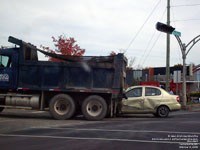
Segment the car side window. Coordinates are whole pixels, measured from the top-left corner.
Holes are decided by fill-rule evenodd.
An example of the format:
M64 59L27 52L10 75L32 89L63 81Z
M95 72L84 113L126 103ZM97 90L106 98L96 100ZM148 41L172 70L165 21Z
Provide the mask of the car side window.
M145 90L145 96L156 96L161 95L161 91L159 89L155 88L146 87Z
M142 95L142 88L135 88L131 90L126 93L126 96L129 97L141 97Z

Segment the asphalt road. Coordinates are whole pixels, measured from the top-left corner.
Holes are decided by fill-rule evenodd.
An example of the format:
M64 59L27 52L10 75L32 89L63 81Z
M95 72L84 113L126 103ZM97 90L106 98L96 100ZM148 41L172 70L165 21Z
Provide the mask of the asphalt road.
M181 111L170 114L169 118L156 118L151 115L128 115L116 118L107 118L102 121L86 121L82 116L69 120L53 120L48 113L44 112L17 110L8 110L0 114L0 149L3 150L52 150L68 150L75 149L79 150L83 149L90 150L131 150L135 150L139 149L144 150L166 150L189 149L195 150L200 149L200 112L195 112Z

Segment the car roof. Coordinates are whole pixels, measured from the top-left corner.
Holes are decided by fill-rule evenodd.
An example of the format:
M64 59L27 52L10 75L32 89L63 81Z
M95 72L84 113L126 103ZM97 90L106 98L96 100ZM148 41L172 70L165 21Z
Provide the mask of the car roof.
M163 89L161 88L156 86L144 85L139 85L135 86L132 86L126 89L129 90L135 88L144 87L157 88L161 90Z
M148 85L139 85L135 86L128 87L130 88L141 87L151 87L156 88L154 87L159 88L160 88L160 87Z

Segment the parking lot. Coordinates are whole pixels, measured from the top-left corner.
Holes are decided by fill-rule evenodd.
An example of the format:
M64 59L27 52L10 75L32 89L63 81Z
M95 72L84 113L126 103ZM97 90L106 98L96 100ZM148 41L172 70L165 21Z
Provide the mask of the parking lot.
M0 140L1 150L28 150L43 149L53 150L74 149L113 149L117 150L126 149L147 149L151 150L160 149L164 150L173 149L199 149L200 145L199 139L200 133L200 112L179 111L170 114L169 118L155 118L152 114L134 115L128 115L115 118L107 118L101 121L87 121L81 116L68 120L53 120L47 112L18 110L6 109L0 116Z

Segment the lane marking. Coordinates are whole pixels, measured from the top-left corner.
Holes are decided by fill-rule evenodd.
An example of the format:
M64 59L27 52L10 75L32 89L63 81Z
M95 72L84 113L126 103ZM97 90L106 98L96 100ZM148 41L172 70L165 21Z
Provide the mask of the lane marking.
M141 130L116 130L110 129L112 130L108 129L93 129L95 128L91 129L93 128L88 129L82 128L61 128L49 127L51 128L46 127L36 128L38 127L33 127L31 128L42 129L50 129L65 130L70 130L85 131L98 131L113 132L137 132L142 133L140 132L153 133L168 133L183 134L196 134L200 135L200 132L187 132L171 131L157 131Z
M154 141L144 140L140 140L124 139L120 139L104 138L90 138L76 137L72 137L56 136L44 136L40 135L42 136L38 135L23 135L7 134L0 134L0 136L13 137L20 137L35 138L43 138L58 139L62 139L77 140L93 140L108 141L113 141L128 142L134 142L149 143L153 143L168 144L184 144L187 142L177 142L161 141ZM194 144L200 145L200 143L196 143Z
M0 120L0 122L6 122L13 121L17 121L15 120Z

